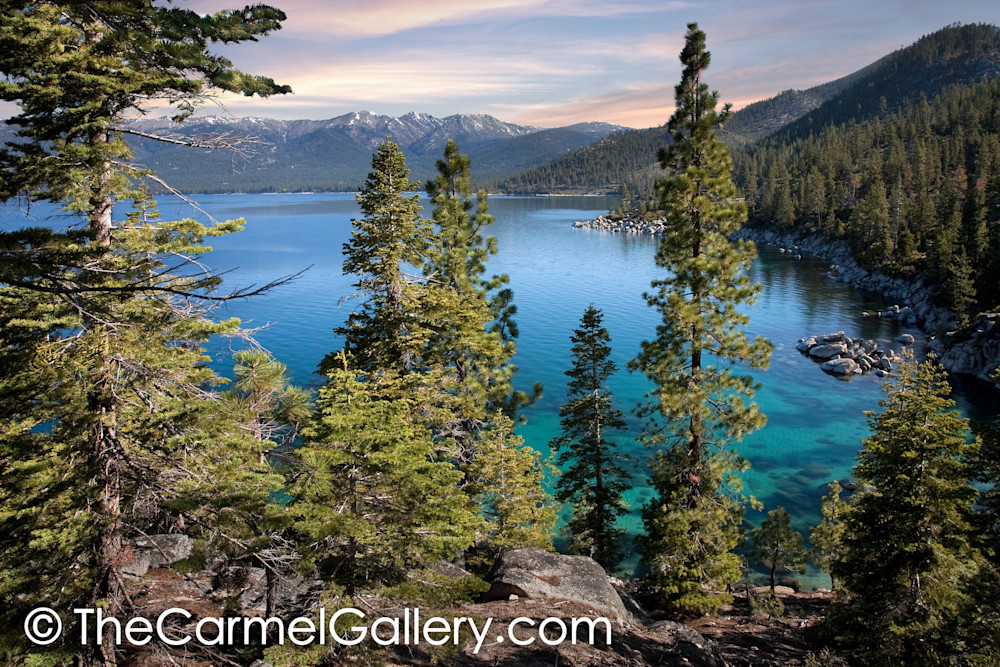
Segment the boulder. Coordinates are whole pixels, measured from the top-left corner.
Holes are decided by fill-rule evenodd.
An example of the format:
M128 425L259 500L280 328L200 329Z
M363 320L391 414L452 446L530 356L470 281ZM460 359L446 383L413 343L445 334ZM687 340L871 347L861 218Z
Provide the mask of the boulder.
M818 337L818 342L822 344L826 344L842 342L846 340L846 335L844 331L840 331L831 333Z
M810 338L800 339L796 345L796 349L801 352L808 352L809 349L817 345L819 343L815 337L808 337Z
M853 359L847 358L840 358L838 359L832 359L822 364L821 369L828 373L836 375L846 375L861 371L861 367Z
M617 592L612 586L604 569L593 559L583 556L567 556L548 552L539 548L526 548L506 552L496 562L487 577L491 587L485 596L485 600L507 600L511 594L521 598L544 599L562 599L575 601L590 605L613 617L623 621L630 621L631 617Z
M897 342L906 345L912 345L915 340L911 334L905 333L897 337Z
M830 359L840 355L847 354L848 346L844 343L840 342L829 344L820 344L810 349L808 353L812 357L820 359Z
M441 575L455 579L460 578L467 578L472 576L471 574L459 566L449 562L442 562L438 564L430 566L429 569Z
M122 571L125 575L135 577L143 577L149 569L168 566L185 559L191 555L193 542L189 536L181 534L155 534L137 538L132 543L131 547L133 558L131 562L124 565Z
M262 612L266 611L267 594L266 571L261 568L233 568L216 576L214 592L224 598L238 597L240 610L244 612ZM307 580L294 573L287 573L280 577L275 596L275 606L284 609L305 609L318 600L323 585L321 580Z
M654 623L648 627L649 631L664 634L668 634L676 640L684 641L693 644L699 648L704 649L709 647L709 641L699 632L693 628L682 623L670 620L663 620Z

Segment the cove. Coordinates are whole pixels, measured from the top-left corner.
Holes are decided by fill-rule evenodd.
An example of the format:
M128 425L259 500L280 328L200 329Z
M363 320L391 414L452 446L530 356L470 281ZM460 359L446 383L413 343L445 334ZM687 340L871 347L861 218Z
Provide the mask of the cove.
M654 335L658 317L641 296L660 271L653 263L656 238L572 227L573 221L590 219L618 206L615 197L490 197L490 209L497 221L488 232L496 235L500 253L488 261L488 273L509 273L518 311L517 385L527 390L536 380L544 383L545 395L523 413L528 422L517 430L527 444L543 452L559 431L558 409L566 401L564 371L570 366L570 335L590 302L603 310L619 371L610 383L618 408L624 411L631 430L616 437L622 451L632 455L633 489L625 496L632 509L625 526L633 536L641 531L640 509L651 497L645 462L649 452L634 441L642 426L632 412L650 386L643 376L625 371L625 365L637 352L641 341ZM848 477L862 439L869 433L864 410L877 410L882 379L860 375L848 381L829 376L793 347L800 337L840 330L898 348L895 338L905 330L922 340L921 331L902 328L898 322L861 316L863 311L880 311L891 303L827 278L828 263L808 257L797 260L773 248L761 247L751 277L763 285L762 297L747 311L752 319L747 334L767 336L775 346L769 370L754 374L761 386L756 398L768 419L768 425L737 445L753 467L744 476L745 490L763 503L766 511L782 504L792 516L794 527L806 534L819 517L819 503L829 481ZM322 357L342 345L333 332L355 305L351 277L341 274L342 246L351 234L351 219L359 214L353 193L334 194L200 195L199 205L217 219L245 217L248 222L244 232L212 240L215 251L204 259L213 270L227 272L222 291L266 282L310 268L298 278L262 297L226 304L216 315L240 317L248 327L263 327L254 337L288 367L295 383L316 389L323 379L313 373ZM219 341L210 349L215 367L223 374L231 373L229 342ZM159 204L163 220L192 216L190 206L162 197ZM0 214L0 228L9 229L25 224L16 209L7 206ZM828 580L812 571L800 579L806 585L824 585ZM639 561L635 554L622 567L624 574L634 573ZM756 524L761 515L750 511L748 518Z

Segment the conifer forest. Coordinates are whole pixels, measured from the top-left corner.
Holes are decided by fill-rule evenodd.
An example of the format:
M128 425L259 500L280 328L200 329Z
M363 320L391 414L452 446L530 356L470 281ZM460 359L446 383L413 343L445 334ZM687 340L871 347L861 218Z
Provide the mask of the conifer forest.
M457 138L443 137L433 174L415 181L402 139L380 137L356 189L357 214L341 253L353 294L316 370L318 383L307 387L228 307L281 292L298 273L247 286L212 268L212 243L242 232L248 220L172 216L161 203L183 193L135 153L159 141L194 155L245 148L237 134L198 138L135 124L156 100L181 127L222 94L264 100L292 95L282 78L248 74L229 58L279 38L287 14L266 4L202 14L180 1L4 2L0 19L0 98L11 107L0 153L0 199L8 206L59 208L62 222L0 228L0 663L14 667L424 665L437 664L1000 665L1000 274L1000 28L984 24L949 26L847 78L806 91L814 101L799 110L785 93L735 111L712 86L712 36L692 22L672 36L683 43L670 116L650 130L619 130L552 160L480 176ZM756 452L740 444L768 423L760 401L763 374L796 344L754 334L751 308L763 294L750 272L767 234L795 243L844 247L859 271L925 287L943 348L890 361L849 480L822 480L820 520L807 532L796 529L795 507L762 504L743 484ZM499 249L490 197L569 189L620 193L608 225L656 225L654 279L641 297L656 322L628 363L618 364L605 304L596 297L557 343L566 355L565 386L542 386L518 370L518 285L495 267ZM350 636L354 609L402 622L415 609L424 617L469 617L452 642L387 645L372 634L353 643L293 642L293 617L326 618L331 632ZM572 655L540 641L530 647L479 636L476 618L504 616L506 625L553 615L613 617L614 638ZM944 360L959 347L981 363L975 391L994 407L991 420L972 419L956 400ZM551 442L526 438L526 413L545 395L559 398ZM756 620L740 653L700 634L740 613ZM630 372L650 387L638 406L622 400L611 378ZM822 592L797 591L808 562L826 583ZM223 642L224 623L250 620L260 628ZM102 632L82 608L123 622ZM232 353L222 370L209 354L221 340ZM548 593L540 594L508 573L517 566ZM653 490L639 508L626 499L638 484ZM33 640L55 617L60 631L50 642ZM197 618L222 619L189 642ZM587 593L565 592L585 568ZM767 640L771 627L795 639Z

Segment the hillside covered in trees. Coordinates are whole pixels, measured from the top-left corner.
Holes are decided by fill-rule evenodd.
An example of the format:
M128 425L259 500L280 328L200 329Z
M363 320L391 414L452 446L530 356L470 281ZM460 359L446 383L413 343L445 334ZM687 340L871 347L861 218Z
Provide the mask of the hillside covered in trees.
M773 134L777 137L802 138L827 126L857 122L895 112L926 97L930 99L950 86L970 84L1000 75L1000 52L996 27L991 25L956 25L942 29L847 76L803 91L789 90L771 98L753 103L734 113L719 135L738 154L740 148ZM649 158L664 144L665 134L663 127L646 130L630 130L606 138L591 146L497 183L499 191L515 193L580 191L591 192L618 192L623 185L635 192L651 198L657 170L655 160Z
M130 114L155 96L172 103L183 118L217 88L247 96L285 95L288 86L240 71L212 48L262 38L281 28L285 13L266 4L204 16L172 5L95 1L26 3L0 17L0 98L20 106L10 123L20 134L0 152L0 200L48 201L65 207L79 223L66 229L28 226L0 233L0 660L13 667L152 665L313 667L388 663L387 652L408 665L560 661L541 621L534 653L511 628L535 620L477 602L530 603L538 621L565 605L592 630L584 664L720 663L703 637L678 621L721 611L739 595L757 619L783 616L775 571L799 571L808 555L784 507L771 508L760 527L749 527L738 441L765 425L749 370L768 367L773 344L745 330L762 286L748 274L757 247L734 237L751 213L783 225L860 239L857 252L872 265L954 267L956 291L972 306L989 295L997 164L997 90L992 80L953 88L888 114L802 137L774 137L733 159L719 132L730 116L703 78L711 60L704 31L688 23L674 115L659 133L670 138L655 156L640 157L642 142L616 157L611 140L598 149L615 169L646 159L660 162L654 204L668 222L653 261L659 272L643 298L659 319L628 366L650 382L637 439L648 447L651 496L642 509L643 580L613 585L605 570L622 561L624 493L631 481L616 447L626 422L609 389L611 338L598 305L588 306L570 340L569 390L553 446L567 473L550 494L552 465L514 433L519 414L542 393L516 389L517 307L509 276L489 269L498 250L487 191L473 187L471 158L446 137L425 191L429 218L401 146L386 138L375 146L342 256L357 302L319 366L323 384L315 394L290 384L284 363L256 345L237 319L220 317L219 306L280 288L283 280L228 292L202 261L211 238L241 232L244 221L163 220L143 182L164 180L132 159ZM848 500L831 484L810 557L834 577L836 597L805 664L988 665L1000 661L1000 472L997 424L971 425L955 408L945 376L933 362L905 361L896 368L853 470L858 483ZM213 370L205 350L213 338L234 343L230 378ZM564 532L572 559L553 554L559 501L573 505ZM423 646L399 640L399 626L424 611ZM508 641L478 630L504 612ZM491 641L492 660L469 657L473 638ZM363 634L353 620L361 607L377 619ZM769 586L750 585L754 565L767 569ZM749 189L761 194L740 198L733 164ZM176 137L150 132L143 138L176 145ZM791 194L814 173L806 198ZM919 223L901 222L904 200ZM588 584L568 593L563 577ZM607 626L606 640L594 639L599 620Z

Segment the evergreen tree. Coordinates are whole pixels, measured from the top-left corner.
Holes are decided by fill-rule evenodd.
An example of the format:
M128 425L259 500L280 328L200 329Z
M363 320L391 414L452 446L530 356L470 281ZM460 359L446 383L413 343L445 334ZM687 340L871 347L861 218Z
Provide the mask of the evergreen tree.
M533 400L532 396L513 388L512 379L517 367L510 362L517 347L512 339L517 335L511 291L504 287L510 279L505 275L483 277L487 259L497 252L495 237L483 237L482 229L492 223L485 191L479 191L473 200L468 156L459 153L455 141L448 141L443 160L438 161L439 174L426 188L434 206L433 219L438 229L431 239L423 269L429 285L435 289L435 308L441 313L442 323L430 338L427 349L427 364L447 370L452 378L450 410L452 417L444 433L457 443L456 456L465 463L474 456L476 432L486 424L489 413L498 408L513 418L517 409ZM535 385L535 396L540 395L542 387Z
M543 486L546 474L556 474L555 466L541 460L541 453L523 445L523 438L512 434L513 422L501 412L497 412L492 420L493 426L482 433L477 454L467 471L470 482L469 493L478 500L487 523L484 538L478 541L473 560L486 569L501 555L508 550L537 546L552 551L552 535L558 515L557 508Z
M848 233L852 236L855 247L859 248L859 259L862 265L868 268L873 268L883 265L892 259L894 248L892 241L889 205L885 187L880 179L872 184L864 197L853 210L848 225Z
M833 571L842 583L841 595L828 615L839 637L855 649L858 659L866 664L941 665L961 652L954 627L963 625L962 615L969 603L967 584L978 575L983 560L970 542L970 517L975 494L967 461L978 445L968 442L968 423L954 407L944 371L932 362L919 364L909 361L900 364L896 381L886 384L881 414L868 413L873 434L865 440L854 472L863 489L853 497L846 515L841 554L833 564Z
M326 385L319 391L315 420L303 430L304 445L297 453L301 468L290 489L297 530L304 536L306 558L322 572L344 586L351 596L368 582L393 582L417 565L449 558L473 543L479 520L458 486L463 474L447 461L440 461L431 431L419 417L420 405L399 389L400 373L388 370L366 375L350 367L347 355L340 354L340 367L328 370Z
M573 365L565 374L570 377L568 395L571 400L559 410L563 434L549 445L555 450L563 450L558 459L558 464L568 467L558 481L556 497L559 501L573 503L573 515L566 528L571 553L587 554L609 571L622 560L625 549L625 531L616 525L618 519L628 510L622 495L628 487L628 475L615 461L628 458L615 452L615 443L608 439L608 432L627 429L622 413L613 407L611 392L607 388L607 381L617 369L610 357L610 335L602 323L604 314L591 304L582 316L580 326L571 337Z
M962 614L962 637L969 663L992 664L1000 661L1000 611L995 603L1000 595L1000 419L995 418L990 422L973 424L973 429L980 439L981 446L973 460L976 480L980 485L973 521L973 532L975 543L983 555L985 560L977 578L968 582L970 602ZM995 382L1000 383L1000 368L990 376Z
M0 99L17 103L20 111L7 122L18 127L18 139L0 150L0 201L19 196L58 203L87 220L85 233L29 229L4 235L3 288L4 320L15 323L17 343L28 345L12 355L30 364L3 368L2 390L27 389L32 402L4 405L4 490L21 487L24 493L4 504L3 523L23 531L4 530L3 598L16 599L15 616L24 606L46 602L63 608L103 606L115 616L127 611L121 568L128 562L127 541L151 521L162 528L181 521L166 506L175 500L179 481L194 473L225 480L234 466L260 460L243 433L231 432L202 387L213 380L198 347L209 335L232 331L237 322L213 323L201 308L220 281L190 259L206 251L204 237L238 230L241 220L207 228L191 220L153 223L154 209L128 180L152 174L129 165L125 117L158 97L179 105L176 121L188 116L210 88L261 96L289 91L266 78L246 75L209 50L209 45L253 40L279 28L284 14L264 5L206 15L148 1L124 3L99 0L87 3L61 2L6 3L0 13ZM85 664L115 665L114 637L106 633L104 645L87 647L79 658ZM115 224L111 214L116 203L138 200L128 219ZM205 449L216 431L221 439L212 453Z
M842 488L839 482L831 482L829 486L829 493L823 499L821 505L822 521L811 530L810 541L811 546L810 559L821 569L831 575L831 586L836 589L836 581L832 569L840 553L844 530L844 517L847 505L841 498Z
M387 139L372 158L372 170L356 198L364 217L353 221L352 239L344 245L344 273L359 276L354 286L365 301L336 332L345 337L345 349L350 352L359 368L371 371L390 368L404 371L421 368L428 339L427 322L422 319L422 297L426 289L422 281L406 273L408 266L418 269L422 266L432 232L428 223L420 218L419 196L414 193L417 184L410 181L405 159L396 144Z
M286 365L277 361L265 350L254 348L235 352L232 388L221 395L224 412L257 443L255 449L260 452L258 463L249 472L226 480L225 493L217 489L206 495L194 489L184 501L187 511L199 515L207 507L215 513L199 523L200 535L211 545L198 550L214 557L216 571L223 571L228 564L240 569L249 564L265 571L265 616L274 616L280 580L290 575L292 565L299 560L291 533L292 517L285 507L274 498L276 494L284 494L284 478L279 471L288 467L288 449L294 442L303 423L312 415L312 397L309 391L289 384ZM271 486L252 491L261 484L252 482L254 476L264 476ZM217 558L220 554L226 557L225 562Z
M132 132L123 121L129 112L142 111L151 99L164 98L178 105L177 121L187 118L212 88L250 95L269 95L291 91L268 78L248 75L234 68L231 62L207 49L212 44L252 41L279 28L285 14L264 4L206 15L149 0L130 3L101 0L84 4L57 0L44 2L5 2L0 23L0 71L7 77L0 85L0 99L17 103L21 110L7 122L18 127L19 141L8 143L0 155L0 200L21 194L65 204L89 217L91 237L100 244L109 243L115 194L125 186L124 178L145 173L128 165L130 153L122 135Z
M217 382L200 347L212 335L233 333L239 321L213 322L203 303L221 280L201 271L193 256L205 252L204 239L239 229L238 222L207 228L191 220L158 222L150 202L140 201L126 223L112 227L109 244L114 254L85 242L74 247L66 235L25 232L45 240L44 255L73 256L58 272L34 276L31 289L4 287L4 296L14 299L27 293L31 306L45 304L40 321L21 321L19 326L48 332L45 341L33 341L25 366L4 368L3 388L32 387L31 402L4 403L4 426L0 439L0 547L5 555L0 576L0 595L13 602L4 612L4 628L21 628L18 616L34 606L48 605L64 611L101 604L119 618L129 614L122 570L131 560L127 541L148 532L176 531L199 519L198 512L208 503L190 501L194 491L201 499L228 496L237 481L247 503L263 504L281 481L259 465L263 452L273 445L248 437L247 422L232 418L204 389ZM79 658L82 663L108 665L117 662L111 639L100 646L89 646ZM15 639L12 654L80 651L80 646L31 647ZM74 293L37 301L33 296L61 290L67 285L87 286ZM63 331L50 331L53 322L65 323Z
M780 506L770 512L760 526L750 533L751 555L756 561L765 565L769 570L771 591L773 595L775 587L775 575L778 570L782 570L801 573L805 571L806 552L801 534L792 529L789 515L785 509Z
M755 386L751 378L732 372L733 362L766 367L771 345L760 337L751 344L740 329L749 320L737 307L754 301L760 290L745 274L756 252L751 242L731 243L728 238L746 218L746 206L738 200L730 177L731 157L715 132L729 115L729 106L716 114L717 95L701 80L709 62L704 33L690 23L681 57L684 68L676 93L676 110L668 125L674 142L659 154L667 175L658 184L668 224L656 255L656 265L665 269L668 276L653 282L654 291L645 297L663 316L655 340L643 342L641 352L629 366L646 374L655 384L652 404L642 413L653 418L642 439L659 448L652 462L657 498L643 511L647 534L641 545L663 605L677 611L710 612L726 601L725 587L739 577L739 560L734 553L742 509L732 494L733 475L744 466L727 444L764 424L764 417L750 400Z

